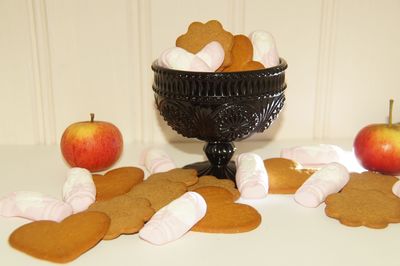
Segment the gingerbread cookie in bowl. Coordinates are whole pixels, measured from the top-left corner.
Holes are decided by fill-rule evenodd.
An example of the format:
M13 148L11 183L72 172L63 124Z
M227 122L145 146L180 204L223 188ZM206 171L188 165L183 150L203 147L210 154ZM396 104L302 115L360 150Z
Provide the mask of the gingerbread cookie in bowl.
M222 69L222 72L229 72L246 71L263 69L265 68L263 64L257 61L253 61L253 48L252 44L250 40L247 36L243 35L235 35L234 37L233 46L231 52L232 56L232 60L231 64L226 67Z
M225 30L220 22L216 20L211 20L203 24L204 23L199 22L194 22L190 24L186 33L178 37L176 41L176 46L184 49L189 52L194 53L194 54L199 52L208 44L214 41L216 41L222 45L224 52L224 59L221 67L225 67L231 64L231 51L233 44L233 34Z
M230 32L224 29L221 23L216 20L211 20L205 23L199 22L191 22L186 33L179 36L176 40L175 45L177 46L165 50L160 56L157 61L158 66L171 69L195 72L234 72L258 70L277 66L280 62L274 39L271 34L265 31L254 31L247 36L243 34L234 35Z

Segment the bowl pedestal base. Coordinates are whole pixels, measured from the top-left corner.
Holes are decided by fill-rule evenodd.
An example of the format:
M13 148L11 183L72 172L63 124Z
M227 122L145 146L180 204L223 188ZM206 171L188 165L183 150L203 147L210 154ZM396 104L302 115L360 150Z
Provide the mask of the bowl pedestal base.
M236 149L233 142L221 142L217 141L213 142L207 142L203 149L209 161L199 162L195 163L184 166L183 168L197 169L198 176L211 175L216 177L220 179L230 179L236 183L235 180L236 168L235 164L231 159Z

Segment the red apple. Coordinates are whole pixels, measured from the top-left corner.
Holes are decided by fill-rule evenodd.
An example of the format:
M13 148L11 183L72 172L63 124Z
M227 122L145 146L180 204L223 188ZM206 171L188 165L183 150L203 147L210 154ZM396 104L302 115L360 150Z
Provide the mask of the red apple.
M71 167L79 167L88 169L89 171L94 172L105 170L114 164L119 158L121 154L123 146L123 141L121 133L117 127L111 123L102 121L94 121L94 114L91 114L91 121L78 122L70 125L64 132L61 139L61 151L64 158Z
M392 124L392 118L393 100L390 100L389 117L389 124L372 124L365 127L357 134L354 143L354 149L355 155L363 167L369 170L391 175L400 175L400 124Z

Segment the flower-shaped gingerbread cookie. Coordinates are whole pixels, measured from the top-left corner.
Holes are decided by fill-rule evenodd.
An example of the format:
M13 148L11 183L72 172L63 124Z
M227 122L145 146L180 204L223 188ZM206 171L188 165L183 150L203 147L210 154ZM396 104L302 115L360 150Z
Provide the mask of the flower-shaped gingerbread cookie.
M91 205L88 210L91 211L98 211L107 214L111 219L111 223L109 228L103 239L107 240L116 238L122 234L132 234L138 232L144 225L144 223L150 219L154 213L154 211L150 206L150 202L144 198L134 198L130 197L125 194L125 195L118 196L111 199L96 202Z
M250 231L258 227L261 222L261 215L251 206L244 204L234 203L234 198L230 192L220 187L215 187L210 186L198 188L194 191L200 194L205 200L207 204L207 210L205 216L191 229L192 231L214 233L238 233Z
M233 35L229 32L224 30L220 22L216 20L211 20L204 24L200 22L194 22L189 25L188 30L185 34L178 37L176 41L176 46L184 49L194 54L198 53L201 50L208 44L213 41L219 42L223 47L225 56L221 67L225 67L231 64L231 50L233 43Z
M343 224L349 226L364 226L372 228L383 228L387 227L389 223L400 223L400 199L393 195L388 194L378 190L347 189L348 190L329 195L325 201L326 205L325 212L327 216L337 219Z
M160 210L161 208L165 206L172 201L178 198L186 192L187 192L187 188L185 184L181 182L172 182L168 180L158 179L156 180L147 180L133 187L126 195L132 198L144 198L149 200L152 208L156 211Z
M375 172L368 171L361 173L351 173L349 181L343 189L343 191L356 188L362 190L378 190L385 193L390 194L392 193L392 188L394 184L398 181L398 178L389 175L385 175Z

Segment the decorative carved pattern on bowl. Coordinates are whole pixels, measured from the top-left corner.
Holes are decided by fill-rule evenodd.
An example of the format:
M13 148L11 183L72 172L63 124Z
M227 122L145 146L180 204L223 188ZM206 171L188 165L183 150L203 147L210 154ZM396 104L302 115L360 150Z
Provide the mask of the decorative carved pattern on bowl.
M267 129L276 118L283 107L285 100L284 91L286 87L284 70L288 67L285 60L281 58L279 66L261 70L225 73L213 72L191 72L174 70L163 68L153 62L152 68L154 75L153 89L157 107L161 115L171 128L185 137L200 139L208 143L205 147L211 166L206 164L208 174L219 173L230 173L234 173L233 169L222 169L232 165L229 161L235 149L227 149L230 151L222 156L221 151L233 144L227 144L248 137L257 132L262 132ZM215 151L215 155L210 153L210 143L214 147L211 151Z

